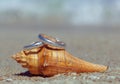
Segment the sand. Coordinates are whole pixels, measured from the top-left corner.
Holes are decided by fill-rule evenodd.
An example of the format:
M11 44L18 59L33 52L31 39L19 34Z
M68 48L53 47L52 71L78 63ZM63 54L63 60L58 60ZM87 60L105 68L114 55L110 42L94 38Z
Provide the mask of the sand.
M120 82L120 55L119 57L120 49L120 41L119 37L120 35L120 31L119 27L117 27L107 28L102 26L98 27L90 27L88 26L84 28L82 26L74 28L72 27L74 26L67 26L51 27L47 26L43 27L40 25L24 25L19 24L15 25L0 25L0 84L119 84ZM102 73L83 73L77 74L73 73L65 75L63 74L59 74L55 76L47 78L44 78L40 76L33 76L24 68L19 65L16 61L11 58L12 55L18 52L23 49L23 46L38 40L37 36L39 33L43 33L57 37L63 40L67 44L66 49L69 52L75 56L90 62L109 66L109 68L106 72Z

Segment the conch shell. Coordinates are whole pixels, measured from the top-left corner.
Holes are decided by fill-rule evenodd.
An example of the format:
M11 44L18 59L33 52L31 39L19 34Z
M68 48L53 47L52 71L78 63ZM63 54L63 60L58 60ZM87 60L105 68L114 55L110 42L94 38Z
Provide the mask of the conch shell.
M53 42L59 45L58 46L54 46L55 44L50 43L50 44L45 42L45 39L43 42L43 38L41 42L41 40L37 43L42 42L40 45L41 46L34 47L27 49L25 49L15 55L12 56L15 60L23 66L24 67L29 69L27 70L29 70L31 74L38 75L49 76L53 76L57 74L66 73L74 72L78 73L89 72L103 72L107 70L109 68L106 66L95 64L88 62L85 61L76 57L75 57L69 53L62 47L61 43L57 43L58 41ZM44 37L44 34L41 34L41 36L43 35ZM47 38L49 38L48 36ZM51 40L50 38L49 40Z

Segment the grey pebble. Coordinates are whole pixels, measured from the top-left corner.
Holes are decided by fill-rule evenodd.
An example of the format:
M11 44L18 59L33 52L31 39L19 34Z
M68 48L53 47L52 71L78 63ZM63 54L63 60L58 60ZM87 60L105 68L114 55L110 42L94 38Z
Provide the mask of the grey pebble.
M12 82L14 80L10 78L7 78L6 81L8 82Z

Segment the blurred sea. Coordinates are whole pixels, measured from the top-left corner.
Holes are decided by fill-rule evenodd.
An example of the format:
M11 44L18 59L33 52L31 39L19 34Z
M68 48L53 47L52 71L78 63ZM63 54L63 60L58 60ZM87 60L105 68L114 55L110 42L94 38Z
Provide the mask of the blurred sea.
M5 24L7 23L12 24L22 23L29 24L37 23L38 24L44 24L61 25L65 24L80 25L115 25L119 25L120 21L120 0L69 0L71 1L67 0L0 0L0 23Z

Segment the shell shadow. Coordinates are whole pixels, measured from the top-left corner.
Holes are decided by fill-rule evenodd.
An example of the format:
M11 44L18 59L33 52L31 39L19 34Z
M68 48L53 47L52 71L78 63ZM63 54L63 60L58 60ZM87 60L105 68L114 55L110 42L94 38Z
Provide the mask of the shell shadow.
M23 72L15 74L13 75L20 76L33 77L37 77L37 76L41 77L46 78L46 76L40 75L34 75L29 72L30 71L27 71Z

